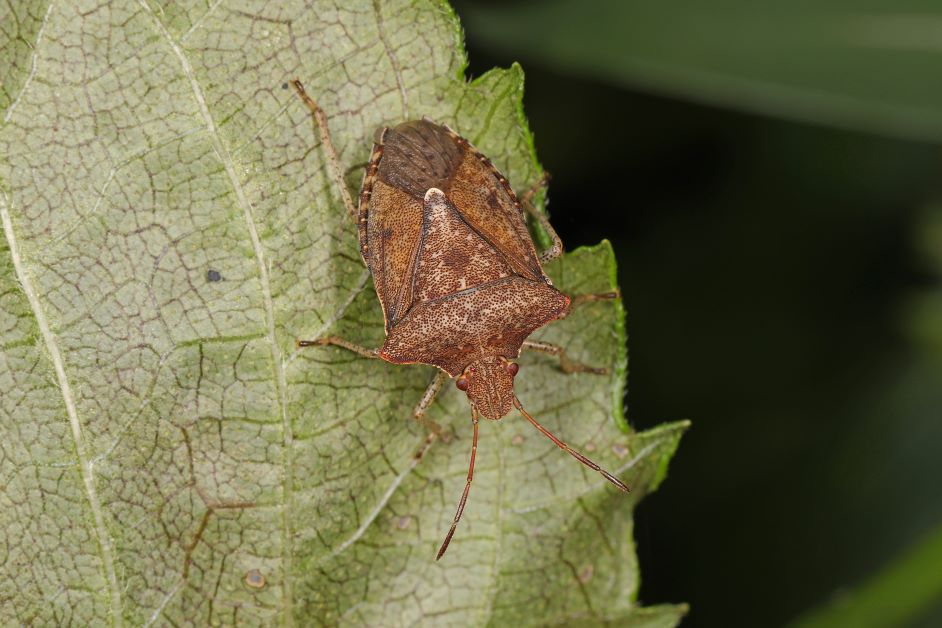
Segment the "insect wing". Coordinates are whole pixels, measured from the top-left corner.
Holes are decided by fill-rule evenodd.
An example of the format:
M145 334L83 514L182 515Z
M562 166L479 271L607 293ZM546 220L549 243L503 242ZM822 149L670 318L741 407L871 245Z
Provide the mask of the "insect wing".
M383 307L387 333L419 302L510 274L550 283L541 268L516 197L505 179L490 162L466 141L446 127L424 120L407 122L383 131L367 167L360 199L360 236L361 252L373 276L375 287ZM475 254L462 269L457 250L450 254L451 262L437 265L444 273L433 277L419 270L419 263L430 264L432 260L422 258L431 232L431 240L459 235L464 248ZM443 191L451 211L429 211L425 196L431 188ZM486 257L496 272L487 272L480 268Z
M488 159L462 138L453 134L454 141L462 142L465 148L462 160L451 179L447 188L443 188L448 198L457 208L466 222L500 252L516 274L528 279L549 282L539 263L537 254L516 196L505 178L496 169Z

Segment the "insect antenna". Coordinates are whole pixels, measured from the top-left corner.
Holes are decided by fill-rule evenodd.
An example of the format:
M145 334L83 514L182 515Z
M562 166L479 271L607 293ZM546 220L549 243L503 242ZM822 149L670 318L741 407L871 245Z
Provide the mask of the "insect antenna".
M524 409L515 395L513 401L514 405L526 419L544 435L556 444L561 449L568 453L588 467L598 472L607 480L626 493L630 490L622 481L579 452L573 449L546 429L529 414Z
M436 560L439 560L444 555L455 532L459 521L463 513L471 485L475 461L478 438L478 414L476 408L472 407L473 436L469 467L466 485L459 503L455 517L447 534L437 554Z

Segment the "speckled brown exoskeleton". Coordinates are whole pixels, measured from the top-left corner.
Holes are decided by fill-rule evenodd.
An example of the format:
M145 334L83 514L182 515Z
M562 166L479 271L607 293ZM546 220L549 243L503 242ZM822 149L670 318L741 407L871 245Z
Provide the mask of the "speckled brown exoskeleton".
M540 265L562 254L562 243L547 220L529 201L543 181L518 198L505 177L471 144L448 127L426 119L409 121L378 131L356 208L344 182L341 166L328 132L326 113L306 93L300 82L294 79L293 86L313 114L330 170L349 213L357 223L361 255L371 273L384 314L386 339L381 349L368 349L334 336L298 342L298 346L335 345L369 358L379 358L394 364L428 364L440 368L414 411L415 418L432 428L419 457L439 434L438 426L424 418L427 410L447 378L455 378L456 388L465 391L470 402L473 433L467 481L452 524L436 558L443 557L462 515L472 482L478 438L478 418L500 420L515 406L526 419L556 445L624 491L630 490L623 482L549 432L524 410L512 387L520 366L514 361L524 348L557 356L564 372L607 373L606 369L590 367L567 358L563 347L526 340L535 329L567 315L578 303L616 298L616 293L588 294L571 298L555 289ZM524 210L537 220L554 244L539 256L526 226Z

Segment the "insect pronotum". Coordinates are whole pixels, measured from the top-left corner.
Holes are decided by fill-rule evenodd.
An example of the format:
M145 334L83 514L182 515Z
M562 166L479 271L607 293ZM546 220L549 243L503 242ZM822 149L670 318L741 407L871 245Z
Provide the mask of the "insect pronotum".
M436 557L444 555L464 511L471 486L477 449L479 416L497 421L516 407L523 417L556 445L626 493L629 489L623 482L549 432L526 411L512 390L519 366L514 360L524 348L557 356L564 372L607 373L607 369L591 367L569 359L561 346L525 340L535 329L565 316L580 303L617 298L617 293L586 294L571 298L555 289L540 265L562 254L562 243L545 217L529 202L545 179L518 198L506 179L487 158L449 127L422 118L379 130L363 179L357 208L346 187L340 162L329 135L326 114L295 79L292 84L313 115L331 173L348 211L357 224L361 256L371 272L384 315L386 339L381 349L368 349L334 336L298 342L299 346L335 345L368 357L398 364L424 363L440 368L414 411L415 418L430 428L430 435L416 456L421 456L439 434L439 428L424 415L448 376L469 398L473 431L468 477L452 523ZM539 256L525 224L524 209L540 223L554 244Z

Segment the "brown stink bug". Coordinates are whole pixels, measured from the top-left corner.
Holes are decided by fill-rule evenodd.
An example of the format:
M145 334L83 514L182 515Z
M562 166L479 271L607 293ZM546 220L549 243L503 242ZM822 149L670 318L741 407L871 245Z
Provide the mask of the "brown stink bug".
M419 457L438 435L438 427L425 419L425 412L448 377L456 378L456 387L467 393L474 425L468 477L454 520L438 553L439 560L448 547L464 509L472 481L477 446L479 416L498 421L515 406L528 421L556 445L624 491L630 490L623 482L549 432L524 410L512 387L520 366L513 361L524 347L557 356L564 372L608 372L569 360L561 346L525 340L535 329L565 316L580 302L616 298L616 293L580 295L573 299L554 288L541 265L562 253L562 244L546 218L529 203L537 186L518 198L504 177L486 157L448 127L426 119L410 121L379 131L364 176L357 210L346 188L339 160L328 133L326 114L305 92L300 82L294 79L292 84L313 114L328 162L348 211L357 223L361 255L369 268L384 313L386 340L381 349L368 349L334 336L298 342L299 346L336 345L363 355L397 364L425 363L440 368L415 410L415 418L433 428ZM524 207L553 239L553 246L539 257L525 224Z

